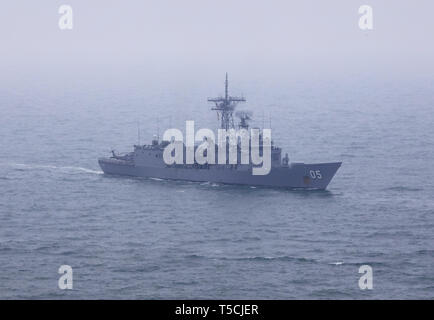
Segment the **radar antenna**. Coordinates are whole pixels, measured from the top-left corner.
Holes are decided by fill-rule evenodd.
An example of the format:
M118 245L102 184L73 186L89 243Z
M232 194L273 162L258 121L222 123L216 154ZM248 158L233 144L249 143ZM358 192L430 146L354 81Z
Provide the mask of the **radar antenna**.
M228 75L226 72L225 87L225 96L223 97L212 98L208 98L208 102L214 102L216 106L211 109L216 111L219 117L221 122L220 127L227 130L230 129L235 128L233 118L233 113L236 106L239 102L246 102L246 99L243 97L235 97L229 96L228 89L229 85L228 80Z
M249 126L248 121L250 121L252 116L252 112L250 111L238 111L234 114L240 119L239 125L238 125L240 129L248 129Z

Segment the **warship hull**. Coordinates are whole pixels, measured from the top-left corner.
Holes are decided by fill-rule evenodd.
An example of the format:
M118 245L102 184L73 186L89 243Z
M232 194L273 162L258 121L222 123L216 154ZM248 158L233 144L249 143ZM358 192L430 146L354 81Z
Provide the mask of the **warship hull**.
M187 160L186 147L182 139L173 136L160 141L159 135L155 136L151 144L140 144L140 130L138 130L139 145L134 145L134 151L123 155L116 155L113 149L111 158L101 158L97 161L105 174L165 179L255 186L313 189L326 189L342 162L309 164L289 162L288 153L282 159L281 148L274 145L271 139L271 132L269 128L264 136L264 131L259 132L259 139L255 144L249 136L249 161L241 161L245 135L248 131L252 113L247 111L238 111L234 114L240 118L238 129L244 131L236 133L235 140L231 139L224 144L227 137L223 137L223 145L226 150L226 156L219 161L196 161L196 153L200 145L195 145L193 150L194 160ZM247 101L244 97L238 97L230 96L228 90L228 76L226 72L225 89L225 95L214 98L208 98L208 102L215 104L212 110L216 111L220 122L220 128L227 133L235 128L233 117L234 111L238 103ZM175 146L174 152L177 146L182 148L182 161L163 161L166 147L170 145ZM261 152L264 157L264 143L266 139L270 158L268 162L261 161L263 165L258 171L253 164L257 164L253 159L252 151L255 147L258 156ZM235 164L227 164L230 158L234 141L236 145L236 159ZM214 143L215 137L210 137L211 143L205 150L208 156L208 150L217 147ZM194 143L198 142L195 137L192 132ZM257 175L253 173L268 173L263 175ZM186 132L189 131L186 121ZM253 127L252 132L259 129ZM220 153L215 152L220 158ZM209 142L205 136L207 144Z
M133 162L110 158L100 158L98 161L101 168L105 174L139 177L157 178L162 179L229 184L291 188L318 189L326 189L331 180L341 165L341 162L323 163L314 164L294 163L280 167L273 167L268 175L252 175L251 167L243 168L226 165L215 165L204 168L167 167L137 166Z

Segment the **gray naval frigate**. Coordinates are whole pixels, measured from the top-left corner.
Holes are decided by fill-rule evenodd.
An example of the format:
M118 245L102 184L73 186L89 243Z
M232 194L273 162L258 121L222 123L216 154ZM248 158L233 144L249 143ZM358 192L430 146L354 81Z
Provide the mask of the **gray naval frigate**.
M105 174L165 179L242 185L279 187L299 189L326 189L342 162L319 163L309 164L289 161L288 153L282 158L282 149L271 143L271 169L267 175L252 175L253 165L240 164L239 149L237 155L237 164L200 164L196 163L190 164L177 164L167 165L163 159L163 151L170 141L160 141L159 136L154 136L151 144L141 145L134 145L134 151L124 154L116 154L113 150L111 157L98 158L99 165ZM240 120L238 128L248 129L252 113L244 111L234 112L238 103L246 101L244 97L234 97L228 95L228 78L226 73L225 90L224 97L211 98L207 100L215 105L211 110L217 111L220 122L220 129L235 129L233 115L238 116Z

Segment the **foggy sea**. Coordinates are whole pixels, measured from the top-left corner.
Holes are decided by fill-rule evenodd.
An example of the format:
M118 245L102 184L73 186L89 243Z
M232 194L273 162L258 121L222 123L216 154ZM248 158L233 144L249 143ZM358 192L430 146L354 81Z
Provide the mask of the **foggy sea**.
M289 154L290 161L310 163L344 161L326 191L308 191L108 176L102 173L97 162L97 157L108 156L110 151L127 152L137 143L139 127L141 143L150 143L153 135L170 127L178 128L185 132L185 120L195 120L197 129L204 127L217 128L217 116L205 99L223 93L224 72L205 79L171 81L146 79L88 79L3 82L0 91L0 299L295 299L385 299L434 298L434 101L432 77L375 79L368 77L294 79L278 80L230 75L230 94L246 96L248 102L238 110L252 109L255 125L271 127L274 142ZM73 269L73 290L59 290L60 265L70 265ZM358 284L362 264L373 268L373 290L361 290Z

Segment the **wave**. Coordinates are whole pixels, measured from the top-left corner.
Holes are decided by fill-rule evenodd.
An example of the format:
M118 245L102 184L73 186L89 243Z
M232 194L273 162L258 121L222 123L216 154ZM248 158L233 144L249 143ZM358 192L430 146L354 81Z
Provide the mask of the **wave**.
M414 188L403 186L398 186L394 187L391 187L383 189L385 191L414 191L414 192L418 191L422 191L424 189L420 188Z
M207 181L203 182L196 182L198 183L202 186L218 187L222 186L221 184L213 182Z
M265 262L280 261L289 261L302 262L313 263L317 262L316 260L312 259L299 257L281 256L271 257L273 256L259 256L237 257L212 257L200 255L193 254L191 255L187 255L186 258L191 259L210 259L214 260L235 261L256 261L261 262L261 261Z
M151 177L148 179L152 180L157 181L164 181L164 179Z
M354 158L357 156L352 154L347 153L343 153L342 152L341 157L350 158Z
M96 174L103 174L103 172L98 170L94 170L82 167L74 166L66 166L44 165L34 165L19 163L4 163L0 165L6 165L20 168L25 170L40 169L51 169L56 170L75 171L79 171L87 173Z

